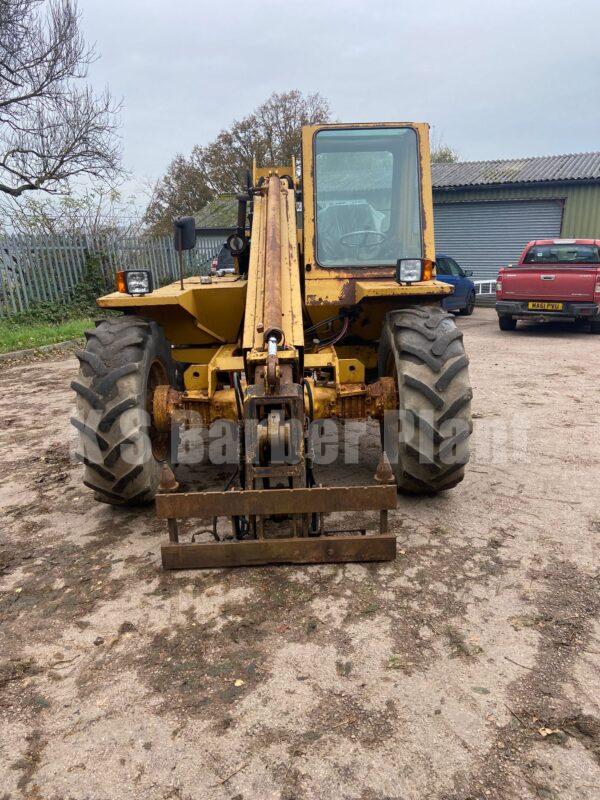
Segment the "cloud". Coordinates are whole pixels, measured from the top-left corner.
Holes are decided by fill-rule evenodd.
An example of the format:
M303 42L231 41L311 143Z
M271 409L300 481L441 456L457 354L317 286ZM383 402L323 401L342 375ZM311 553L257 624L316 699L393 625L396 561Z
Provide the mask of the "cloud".
M92 82L100 88L108 83L115 95L124 98L123 127L126 166L137 176L159 176L176 152L188 153L194 144L207 142L233 119L245 115L273 91L293 88L319 92L329 99L335 117L341 120L424 120L433 124L437 133L466 160L597 150L600 139L600 109L596 103L600 61L594 35L600 21L600 7L596 0L505 0L498 2L479 0L362 1L352 0L255 0L251 2L180 0L170 5L158 0L80 0L86 38L96 42L101 58L91 69Z

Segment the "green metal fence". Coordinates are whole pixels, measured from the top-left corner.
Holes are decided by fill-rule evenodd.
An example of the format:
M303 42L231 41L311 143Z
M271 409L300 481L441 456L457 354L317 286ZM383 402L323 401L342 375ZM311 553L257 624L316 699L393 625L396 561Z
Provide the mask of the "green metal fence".
M114 286L114 274L119 269L143 268L151 270L156 286L175 280L178 274L177 254L174 250L171 237L67 236L0 236L0 318L25 312L38 302L67 301L75 288L82 279L89 259L96 258L101 267L106 289L111 290ZM223 237L204 237L199 238L195 249L183 255L185 275L207 274L210 270L210 263L223 244Z

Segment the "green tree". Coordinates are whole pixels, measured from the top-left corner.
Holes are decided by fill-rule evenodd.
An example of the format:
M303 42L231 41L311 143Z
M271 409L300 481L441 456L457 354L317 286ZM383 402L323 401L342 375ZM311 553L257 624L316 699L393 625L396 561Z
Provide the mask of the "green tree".
M214 197L214 192L207 182L204 165L199 158L199 148L195 147L188 159L180 154L173 159L163 177L152 188L151 196L143 220L152 233L159 235L171 233L172 221L174 217L193 213L205 206L208 201Z
M432 163L455 163L459 161L459 157L456 151L447 145L442 145L434 148L431 151L431 159Z
M165 175L156 185L146 211L145 220L153 232L164 233L170 229L173 216L197 211L218 194L241 191L245 184L246 171L251 170L254 158L259 165L288 164L294 156L299 161L301 148L301 126L327 122L330 118L329 102L317 93L305 95L297 89L286 92L274 93L250 114L242 119L234 121L230 127L221 131L213 141L204 146L196 145L188 158L180 154L172 161Z
M459 161L459 156L456 150L446 144L442 133L433 125L431 132L431 142L430 146L431 150L431 159L432 163L455 163Z

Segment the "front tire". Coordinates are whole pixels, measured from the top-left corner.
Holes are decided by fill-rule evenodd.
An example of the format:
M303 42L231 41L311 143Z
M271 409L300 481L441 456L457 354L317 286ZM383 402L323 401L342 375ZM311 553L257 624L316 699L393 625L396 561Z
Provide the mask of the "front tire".
M516 330L517 324L517 320L511 316L502 314L498 317L499 327L501 331L512 331Z
M592 320L590 323L590 332L593 334L600 334L600 320Z
M460 314L464 316L471 316L474 311L476 300L476 295L474 291L472 291L467 299L466 305L460 310Z
M156 322L133 316L123 316L100 322L95 329L86 332L87 343L85 350L75 353L80 363L79 377L70 385L76 393L77 415L70 420L79 432L80 446L78 456L85 466L84 485L93 490L96 500L115 505L136 505L148 503L154 498L159 484L162 460L170 460L170 435L157 433L152 424L152 397L157 384L175 384L175 367L166 338Z
M472 395L468 372L468 361L462 342L463 334L457 327L453 316L438 307L417 306L388 314L380 342L378 359L380 376L395 376L398 384L399 420L393 420L394 427L399 423L400 433L386 426L384 443L394 467L399 490L413 494L431 494L450 489L462 481L469 456L469 440L472 430L470 402Z

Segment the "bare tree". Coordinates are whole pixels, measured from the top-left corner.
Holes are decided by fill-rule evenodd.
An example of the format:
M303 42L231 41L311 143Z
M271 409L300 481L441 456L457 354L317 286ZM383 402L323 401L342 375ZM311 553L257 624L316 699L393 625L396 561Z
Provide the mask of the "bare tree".
M3 221L4 232L30 235L54 235L72 234L133 236L141 232L141 214L133 197L125 198L118 189L101 184L62 196L46 195L27 195L17 199L8 196L0 200L0 217Z
M0 0L0 191L16 198L27 192L40 190L52 193L64 191L69 180L81 175L89 175L101 180L111 180L120 170L120 144L116 136L118 107L107 90L98 97L88 85L79 86L78 82L85 79L89 65L96 57L94 49L86 44L79 30L79 13L76 0Z
M246 170L252 168L253 158L261 166L289 164L293 156L299 162L301 151L301 126L324 123L330 120L330 109L328 101L318 94L303 95L298 89L286 92L274 93L251 114L239 121L234 121L230 128L220 132L214 141L204 147L195 147L197 160L201 164L208 183L214 193L238 191L243 188Z
M301 126L327 122L330 117L329 102L318 94L303 95L298 89L286 92L274 93L252 113L223 130L206 146L195 146L189 158L179 155L171 163L165 175L157 184L146 211L145 220L154 232L160 233L169 231L173 215L198 211L213 197L219 194L240 191L244 188L246 171L252 169L253 158L260 165L289 165L293 156L299 161L301 146Z

